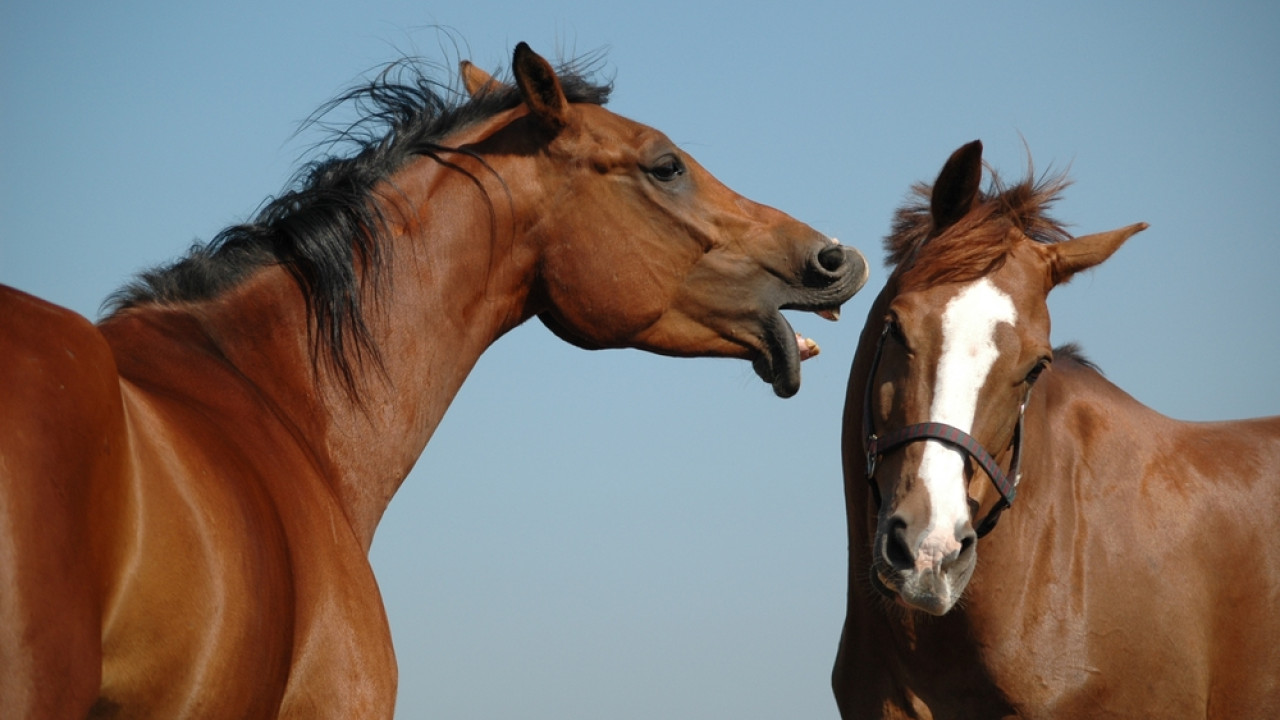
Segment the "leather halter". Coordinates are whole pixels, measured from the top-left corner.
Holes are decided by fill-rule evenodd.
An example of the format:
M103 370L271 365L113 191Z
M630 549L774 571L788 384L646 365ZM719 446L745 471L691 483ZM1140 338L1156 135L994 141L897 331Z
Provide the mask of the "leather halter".
M893 327L892 323L886 323L880 335L865 386L863 408L863 424L866 458L866 476L878 508L882 501L874 476L877 464L882 455L914 442L925 440L934 440L944 443L965 453L986 473L1000 494L1000 499L976 530L979 539L989 533L995 526L1001 513L1012 504L1020 477L1020 462L1025 408L1031 391L1030 386L1019 405L1017 422L1011 442L1012 454L1008 473L1004 472L991 454L971 435L951 425L933 422L912 424L881 436L875 434L871 407L875 375L879 366L886 338Z

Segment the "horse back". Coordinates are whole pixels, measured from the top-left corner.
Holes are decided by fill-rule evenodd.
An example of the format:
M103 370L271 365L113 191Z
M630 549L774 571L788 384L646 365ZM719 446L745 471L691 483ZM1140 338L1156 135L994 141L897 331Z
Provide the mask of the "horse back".
M106 528L97 521L110 507L109 479L120 472L126 451L117 376L110 348L92 324L77 314L11 288L0 286L0 587L0 703L12 717L56 717L85 712L96 696L101 669L100 620L106 578L103 573Z

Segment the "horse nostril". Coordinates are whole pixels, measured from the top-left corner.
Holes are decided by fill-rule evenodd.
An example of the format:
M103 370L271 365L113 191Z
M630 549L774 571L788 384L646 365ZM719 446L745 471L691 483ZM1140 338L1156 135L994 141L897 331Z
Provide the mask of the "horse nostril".
M826 247L818 253L817 259L821 267L828 272L834 273L840 270L846 262L846 253L843 247L839 245L833 244Z
M894 517L890 521L886 534L885 557L892 567L900 569L915 567L914 554L910 548L906 538L907 532L907 522L899 517Z
M977 537L975 532L971 529L966 529L962 531L958 531L956 537L959 542L959 548L954 555L949 558L943 565L948 569L962 567L972 562L975 550Z

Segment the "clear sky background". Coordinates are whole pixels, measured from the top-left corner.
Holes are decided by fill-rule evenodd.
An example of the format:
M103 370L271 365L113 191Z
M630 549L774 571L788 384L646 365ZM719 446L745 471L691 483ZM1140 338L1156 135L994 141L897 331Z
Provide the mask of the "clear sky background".
M820 341L824 354L805 364L801 393L778 400L743 361L665 359L632 351L585 352L559 342L537 322L509 334L483 357L379 528L372 556L393 628L400 667L400 718L836 718L828 678L843 617L846 566L838 429L848 368L868 305L885 280L880 242L911 183L933 178L952 149L981 138L989 161L1011 178L1022 176L1028 147L1039 169L1069 167L1076 181L1055 212L1082 235L1144 220L1152 225L1107 263L1053 294L1054 342L1079 341L1113 380L1146 404L1175 417L1204 420L1280 413L1280 229L1280 4L1272 2L860 3L401 1L42 2L7 0L0 8L0 280L96 318L103 299L140 269L173 259L191 244L251 215L265 197L280 192L316 134L293 135L310 112L377 66L408 52L452 66L463 56L492 71L506 68L518 40L553 59L607 48L604 74L617 82L611 109L664 130L728 185L862 249L873 262L873 278L835 326L807 314L791 318L797 329Z

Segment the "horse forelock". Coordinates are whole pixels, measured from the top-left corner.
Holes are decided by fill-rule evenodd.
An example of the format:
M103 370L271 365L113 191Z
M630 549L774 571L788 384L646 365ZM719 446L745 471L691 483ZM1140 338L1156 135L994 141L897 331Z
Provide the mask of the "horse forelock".
M968 213L953 225L936 234L930 210L931 185L922 183L913 186L910 199L895 212L891 232L885 239L886 263L896 278L899 288L925 287L948 282L965 282L983 277L1001 266L1013 246L1015 237L1009 230L1017 230L1036 242L1048 244L1064 241L1071 237L1063 225L1048 215L1048 211L1071 181L1062 173L1046 174L1035 180L1034 170L1029 168L1027 178L1008 187L993 170L989 189L981 193Z
M378 354L364 320L360 290L377 292L379 270L386 260L380 241L385 223L373 198L374 187L387 180L409 160L420 155L438 156L452 150L441 144L448 135L518 106L523 100L511 81L470 98L457 87L433 79L431 71L443 71L428 61L408 56L388 64L372 78L324 104L304 122L302 128L319 127L329 136L313 145L310 152L318 157L299 168L282 194L266 200L250 221L223 229L209 242L197 243L179 260L145 271L103 303L104 315L151 304L167 305L213 299L264 265L279 264L289 272L306 299L316 357L328 360L352 391L355 385L355 366L365 356L377 360ZM596 53L563 62L556 75L569 102L603 105L608 101L613 82L596 83L590 79L603 57ZM327 121L345 108L356 120L340 124Z

